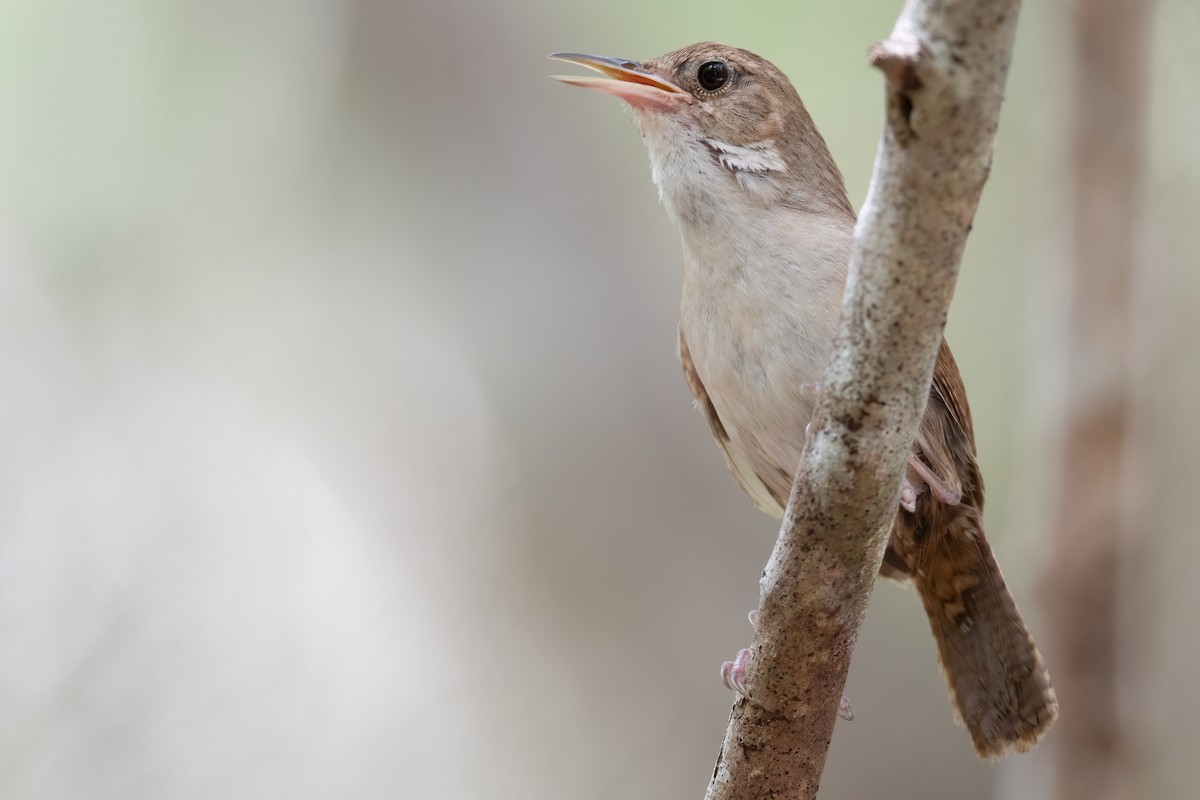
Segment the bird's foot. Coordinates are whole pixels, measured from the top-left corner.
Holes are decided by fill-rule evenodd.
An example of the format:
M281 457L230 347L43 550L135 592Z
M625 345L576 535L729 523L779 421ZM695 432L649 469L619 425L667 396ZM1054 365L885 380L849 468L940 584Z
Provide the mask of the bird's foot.
M722 681L726 687L740 696L748 696L745 682L747 669L751 653L750 648L742 648L736 655L734 660L723 662L720 671ZM848 697L843 693L839 702L838 715L843 719L849 721L854 719L854 712ZM752 610L748 616L751 625L756 628L758 621L759 615L757 610Z
M720 670L721 679L725 686L738 695L743 696L747 694L745 687L746 667L748 663L751 651L747 648L742 648L736 655L734 661L726 661L722 663Z

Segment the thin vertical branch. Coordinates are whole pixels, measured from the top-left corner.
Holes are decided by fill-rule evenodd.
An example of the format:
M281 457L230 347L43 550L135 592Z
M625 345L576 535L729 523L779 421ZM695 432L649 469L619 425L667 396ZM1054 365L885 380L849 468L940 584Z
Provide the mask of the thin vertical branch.
M1131 409L1131 298L1143 182L1148 81L1149 0L1072 0L1075 66L1072 107L1073 252L1071 262L1070 356L1067 367L1066 426L1053 557L1045 580L1054 648L1050 653L1059 675L1062 722L1054 745L1058 799L1063 800L1137 797L1135 747L1120 721L1121 604L1128 521L1128 437Z
M845 297L841 330L777 544L763 575L760 618L747 677L748 697L736 701L707 797L713 800L745 800L771 797L815 798L849 663L896 512L902 469L924 411L935 359L967 236L989 168L1019 8L1019 0L909 0L889 38L871 48L870 60L886 74L888 115L868 196L860 217Z

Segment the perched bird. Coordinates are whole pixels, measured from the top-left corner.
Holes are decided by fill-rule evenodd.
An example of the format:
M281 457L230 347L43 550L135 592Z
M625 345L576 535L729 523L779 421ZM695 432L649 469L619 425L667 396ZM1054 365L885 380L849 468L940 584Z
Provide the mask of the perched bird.
M839 319L856 219L838 168L793 86L775 66L751 52L715 43L699 43L644 62L570 53L550 56L596 70L602 76L554 76L560 81L609 93L627 102L649 150L652 175L668 215L681 232L684 255L679 353L686 379L735 478L759 508L778 517L786 505ZM983 490L965 389L949 349L942 341L926 411L911 454L881 574L914 585L927 613L952 703L981 757L994 758L1033 747L1055 720L1058 707L1047 670L1001 574L982 527Z

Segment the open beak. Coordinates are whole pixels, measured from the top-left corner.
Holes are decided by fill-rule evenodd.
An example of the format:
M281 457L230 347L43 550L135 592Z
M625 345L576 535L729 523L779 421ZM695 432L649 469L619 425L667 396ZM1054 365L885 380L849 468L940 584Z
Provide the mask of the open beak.
M552 53L547 58L581 65L601 73L605 77L553 75L553 79L571 85L598 90L617 97L636 107L653 107L666 108L678 102L691 102L691 95L675 84L646 70L641 64L633 61L609 57L574 53Z

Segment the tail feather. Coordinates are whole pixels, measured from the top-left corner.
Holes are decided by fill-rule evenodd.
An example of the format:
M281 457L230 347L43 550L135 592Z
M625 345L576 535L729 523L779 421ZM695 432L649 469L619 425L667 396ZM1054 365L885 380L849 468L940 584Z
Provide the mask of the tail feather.
M930 531L915 562L909 559L913 582L925 607L936 643L939 660L959 722L967 729L979 756L993 759L1028 750L1039 741L1058 716L1057 701L1046 666L1024 622L980 526L976 509L970 506L940 507L949 517L939 532Z
M937 646L938 657L958 719L970 733L976 752L983 758L1000 758L1012 752L1025 752L1037 743L1057 718L1057 702L1046 667L1006 585L982 528L983 484L977 461L966 392L952 356L944 340L936 363L929 401L906 476L916 495L914 510L899 511L882 573L913 582L923 602Z

